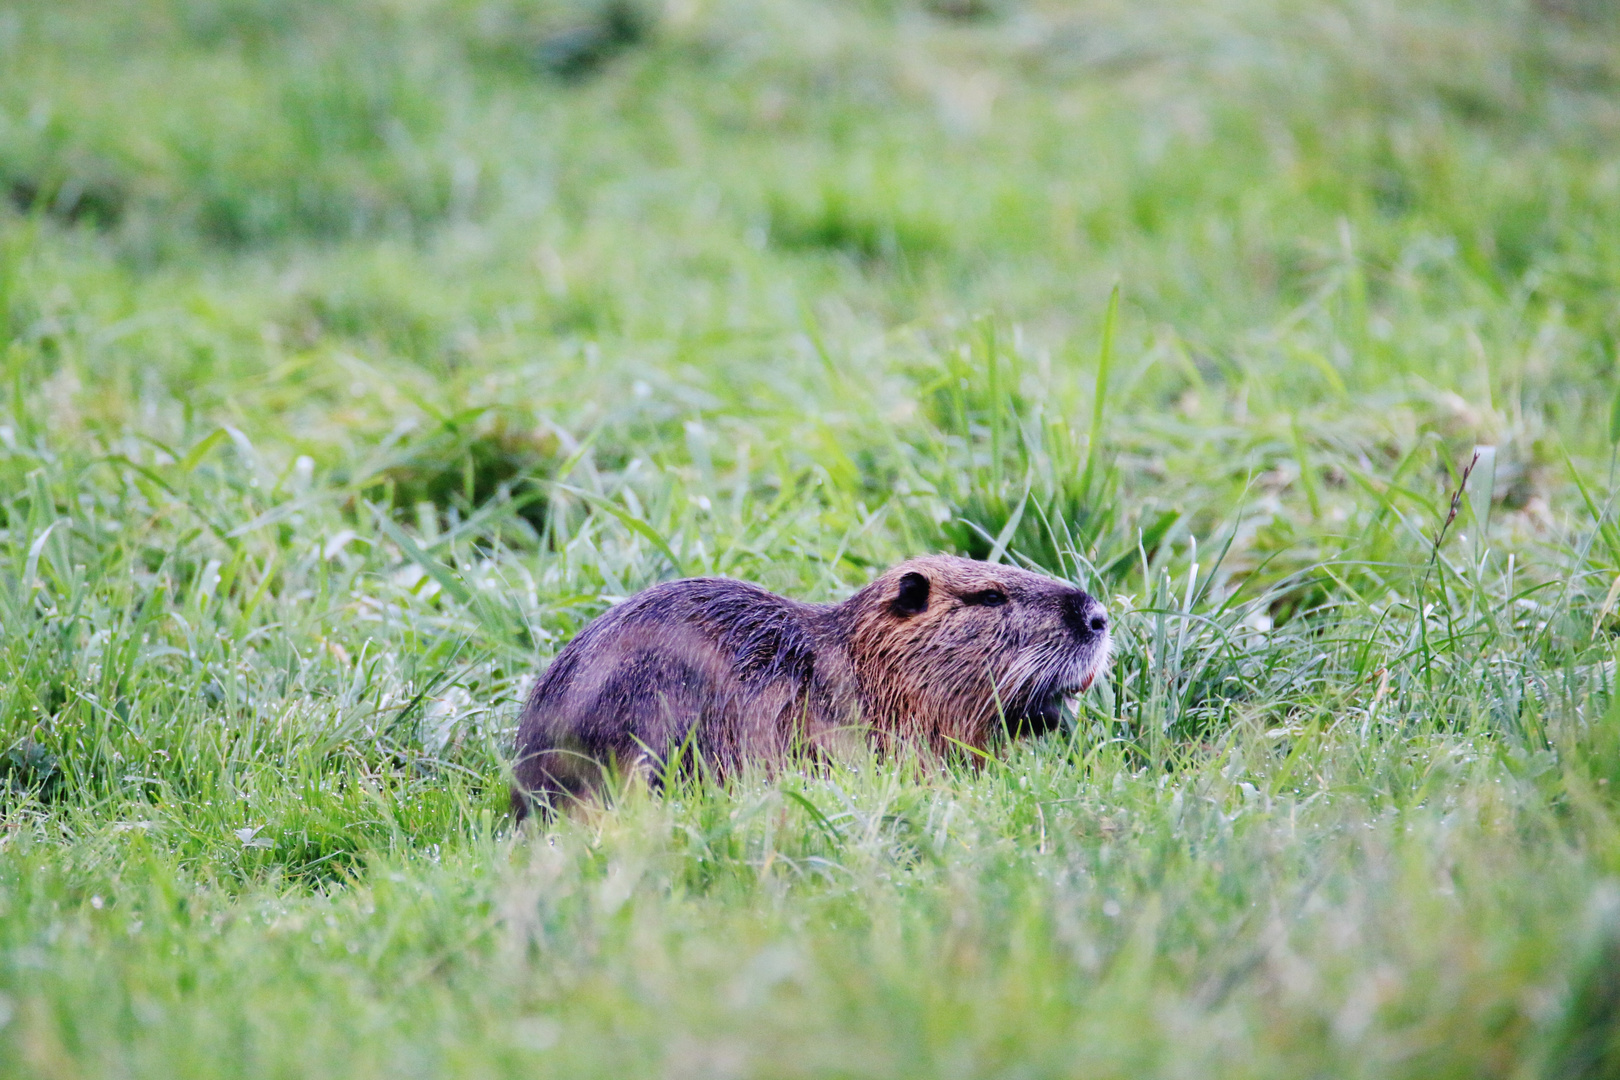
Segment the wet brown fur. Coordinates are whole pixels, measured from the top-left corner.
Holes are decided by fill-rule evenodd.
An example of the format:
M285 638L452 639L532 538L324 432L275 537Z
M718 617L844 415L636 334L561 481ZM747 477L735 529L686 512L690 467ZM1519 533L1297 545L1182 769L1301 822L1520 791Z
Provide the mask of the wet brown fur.
M839 605L814 605L786 599L744 581L692 578L653 586L605 612L563 649L537 683L520 719L512 805L521 819L535 803L554 809L599 787L607 765L648 769L653 781L677 755L726 776L748 761L778 763L799 749L819 753L861 738L882 749L911 744L944 755L956 742L986 750L1000 730L1037 735L1058 724L1061 697L1086 687L1107 659L1109 640L1103 608L1079 589L1027 571L949 556L928 556L901 563Z

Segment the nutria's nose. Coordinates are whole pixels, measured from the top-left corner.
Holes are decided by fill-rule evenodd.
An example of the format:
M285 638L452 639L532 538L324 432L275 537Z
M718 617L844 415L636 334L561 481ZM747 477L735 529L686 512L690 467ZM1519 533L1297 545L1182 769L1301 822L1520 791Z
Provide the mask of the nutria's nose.
M1108 621L1106 611L1100 603L1083 591L1075 590L1064 597L1062 604L1064 621L1074 633L1082 637L1102 634L1108 630Z

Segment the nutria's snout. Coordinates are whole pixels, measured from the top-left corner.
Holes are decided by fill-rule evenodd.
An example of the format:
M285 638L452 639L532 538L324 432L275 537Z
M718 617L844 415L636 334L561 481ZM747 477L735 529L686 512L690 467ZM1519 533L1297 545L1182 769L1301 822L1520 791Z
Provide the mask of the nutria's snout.
M1080 640L1088 640L1093 637L1107 635L1109 624L1106 611L1100 603L1082 590L1074 589L1067 593L1060 603L1065 623Z
M1078 613L1073 622L1077 636L1090 645L1088 668L1081 681L1077 691L1082 692L1088 689L1107 664L1112 648L1109 619L1106 610L1101 603L1094 598L1082 592L1074 606Z
M1054 729L1060 722L1064 705L1089 689L1107 664L1112 646L1108 613L1101 603L1083 590L1060 584L1057 608L1067 642L1043 672L1045 679L1035 679L1028 715L1018 727L1036 732Z

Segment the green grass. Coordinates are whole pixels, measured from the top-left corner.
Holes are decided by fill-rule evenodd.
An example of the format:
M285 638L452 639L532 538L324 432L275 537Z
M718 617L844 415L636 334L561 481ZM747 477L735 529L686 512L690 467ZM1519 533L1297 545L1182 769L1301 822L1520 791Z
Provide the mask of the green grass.
M15 0L0 13L0 1076L1620 1077L1620 522L1620 106L1620 23L1597 1L1195 0L1191 3L652 0ZM519 701L554 650L615 598L676 574L729 573L806 599L837 600L904 556L937 549L1023 561L1086 585L1114 611L1118 662L1066 730L977 769L874 760L651 795L627 785L602 810L516 836L506 816L506 762Z

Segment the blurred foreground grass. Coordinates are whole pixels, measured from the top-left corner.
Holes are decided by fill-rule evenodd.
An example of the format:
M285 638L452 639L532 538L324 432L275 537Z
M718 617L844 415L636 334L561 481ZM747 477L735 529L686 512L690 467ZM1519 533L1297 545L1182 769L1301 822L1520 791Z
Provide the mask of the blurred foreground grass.
M0 17L0 1076L1620 1076L1620 697L1615 694L1620 538L1614 512L1620 295L1620 26L1600 1L1071 3L1002 0L601 3L533 0L12 0ZM731 573L810 599L839 599L894 559L938 548L1031 562L1107 596L1121 634L1117 668L1065 732L974 772L874 761L651 798L636 790L543 836L510 835L502 763L519 699L548 655L612 599L673 574Z

